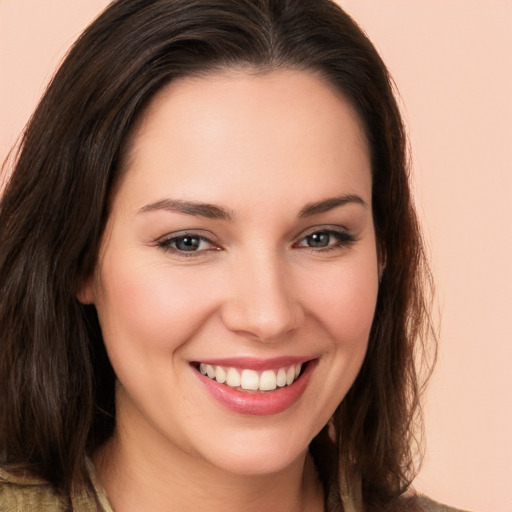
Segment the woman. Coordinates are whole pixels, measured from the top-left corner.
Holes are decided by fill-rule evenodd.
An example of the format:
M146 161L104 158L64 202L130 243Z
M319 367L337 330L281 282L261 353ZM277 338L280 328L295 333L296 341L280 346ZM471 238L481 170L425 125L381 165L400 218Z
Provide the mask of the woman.
M0 206L0 331L2 336L0 382L5 392L0 412L1 510L256 510L444 510L408 490L413 478L414 431L420 386L413 361L429 329L424 288L429 282L418 225L409 194L404 131L387 71L370 42L350 18L329 0L244 0L122 0L113 3L81 36L55 76L26 132L16 166Z

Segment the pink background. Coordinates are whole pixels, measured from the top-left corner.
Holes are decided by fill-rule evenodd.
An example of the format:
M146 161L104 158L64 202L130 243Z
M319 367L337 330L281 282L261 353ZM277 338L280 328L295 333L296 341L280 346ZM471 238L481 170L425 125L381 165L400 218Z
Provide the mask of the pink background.
M512 0L338 0L364 28L388 64L398 86L412 146L416 197L431 253L438 290L436 307L441 341L438 365L425 400L427 438L425 463L416 482L417 489L449 504L482 512L512 512L512 140ZM4 159L30 115L56 65L81 29L109 2L102 0L0 0L0 159Z

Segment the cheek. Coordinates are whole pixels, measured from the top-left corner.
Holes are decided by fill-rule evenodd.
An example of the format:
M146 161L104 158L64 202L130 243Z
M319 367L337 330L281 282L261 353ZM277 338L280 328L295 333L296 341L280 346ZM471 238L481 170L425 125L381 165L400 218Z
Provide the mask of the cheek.
M333 339L338 340L346 347L357 345L366 345L374 316L378 289L377 266L371 259L368 261L356 262L352 265L341 265L337 268L330 269L323 277L321 284L316 280L310 288L309 297L310 308L314 309L316 317L321 319L322 324L327 328Z
M363 363L367 348L369 336L374 317L378 286L376 258L372 258L370 252L368 258L354 258L326 268L321 276L317 272L316 279L310 279L310 292L308 296L309 317L314 319L314 328L311 332L312 337L320 336L316 343L322 354L317 372L320 384L314 395L314 406L318 412L312 433L316 434L327 422L346 395L356 378Z
M191 273L175 272L164 264L149 261L139 264L125 260L116 259L111 266L107 260L103 264L101 280L102 284L97 303L97 307L105 341L108 348L115 344L131 345L143 348L175 349L189 337L212 308L214 298L202 292L198 276Z

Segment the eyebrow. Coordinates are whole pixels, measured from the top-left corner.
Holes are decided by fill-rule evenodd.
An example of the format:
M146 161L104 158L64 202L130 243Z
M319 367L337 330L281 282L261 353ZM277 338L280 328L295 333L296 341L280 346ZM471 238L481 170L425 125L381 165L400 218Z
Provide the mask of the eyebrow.
M307 204L299 213L299 218L303 218L327 212L335 208L349 204L358 204L364 207L368 207L366 203L360 196L352 194L346 194Z
M234 220L234 214L220 207L210 204L191 201L187 201L172 199L164 199L153 203L146 205L139 210L138 213L146 213L161 210L165 210L173 212L183 213L188 215L204 217L211 219L228 220Z
M164 210L212 219L232 221L235 217L234 213L220 207L211 204L192 201L188 201L166 198L146 205L139 210L138 213L146 213L160 210ZM367 207L366 203L360 196L352 194L348 194L325 199L317 202L309 203L300 211L298 217L303 218L323 213L344 205L351 204L358 204Z

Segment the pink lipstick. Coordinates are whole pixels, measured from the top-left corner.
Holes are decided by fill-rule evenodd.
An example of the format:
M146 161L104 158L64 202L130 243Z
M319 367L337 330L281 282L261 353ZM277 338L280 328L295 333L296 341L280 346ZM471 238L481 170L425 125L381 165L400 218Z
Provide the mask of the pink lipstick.
M317 360L309 358L291 357L282 357L268 360L248 358L209 359L192 365L196 368L198 378L208 392L221 404L236 413L250 415L271 415L285 411L299 400L307 386L310 377L316 366Z

